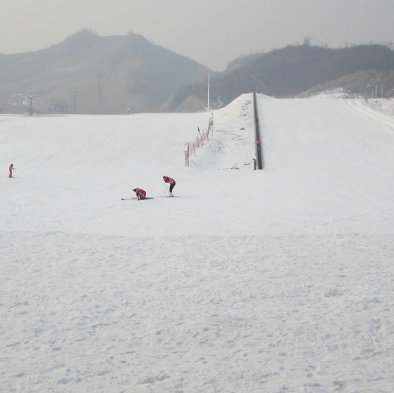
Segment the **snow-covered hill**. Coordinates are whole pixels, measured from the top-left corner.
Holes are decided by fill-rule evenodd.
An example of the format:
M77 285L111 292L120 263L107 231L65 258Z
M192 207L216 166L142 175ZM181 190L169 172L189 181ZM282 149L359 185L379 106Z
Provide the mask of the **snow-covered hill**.
M254 140L252 95L243 95L227 107L214 112L214 136L191 157L191 167L184 166L184 143L195 140L197 129L207 128L210 114L146 114L130 116L78 116L36 117L0 116L0 165L5 173L0 180L0 391L5 392L327 392L338 390L356 392L390 392L394 383L394 320L393 316L394 196L394 120L367 107L362 100L276 100L258 96L266 169L253 172ZM164 198L163 174L178 181L173 193L180 198ZM154 201L120 200L131 197L136 186L145 189ZM14 180L7 177L11 161L16 168Z

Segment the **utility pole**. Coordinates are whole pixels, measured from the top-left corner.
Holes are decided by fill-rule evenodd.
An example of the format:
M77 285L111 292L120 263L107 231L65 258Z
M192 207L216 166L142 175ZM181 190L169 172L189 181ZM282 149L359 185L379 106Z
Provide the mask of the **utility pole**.
M36 95L32 92L28 91L26 95L26 105L29 104L29 108L28 112L29 116L33 116L34 112L33 105L33 97Z
M30 101L30 104L29 113L31 117L33 114L33 97L31 94L29 97Z
M99 93L100 98L101 96L101 78L103 75L102 73L98 73L97 75L98 79Z
M74 113L76 113L76 107L77 101L77 97L79 97L79 96L77 92L73 92L72 95L74 102Z
M33 108L33 97L37 96L36 95L34 91L30 90L29 90L27 91L26 92L26 104L27 106L29 102L29 108L28 112L29 116L33 116L34 111Z
M207 99L208 105L208 112L210 109L210 70L208 67L208 95Z

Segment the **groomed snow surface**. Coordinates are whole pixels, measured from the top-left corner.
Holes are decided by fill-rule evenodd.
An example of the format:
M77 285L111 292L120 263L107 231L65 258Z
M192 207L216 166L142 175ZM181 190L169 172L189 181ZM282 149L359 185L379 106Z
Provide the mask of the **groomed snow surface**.
M258 95L265 168L262 172L252 170L255 142L252 94L244 95L225 108L214 112L214 136L191 157L191 167L184 166L184 143L195 140L197 128L207 128L211 113L187 114L147 114L124 116L66 116L40 117L0 116L0 215L0 389L1 393L72 392L170 392L393 392L394 380L394 137L394 119L368 107L362 100L323 99L277 100ZM164 174L176 179L175 198L165 198ZM134 187L144 188L153 201L120 200L132 197ZM8 179L8 166L13 162L15 179Z

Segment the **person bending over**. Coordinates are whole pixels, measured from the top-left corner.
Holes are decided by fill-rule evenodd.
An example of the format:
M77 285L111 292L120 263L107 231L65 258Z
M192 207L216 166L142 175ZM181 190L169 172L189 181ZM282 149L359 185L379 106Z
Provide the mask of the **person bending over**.
M163 176L164 181L165 183L169 183L170 185L169 192L169 196L173 197L172 191L173 189L176 184L175 180L169 177L165 176Z
M144 200L146 196L146 191L143 190L138 188L133 189L134 193L135 192L138 199L139 200Z

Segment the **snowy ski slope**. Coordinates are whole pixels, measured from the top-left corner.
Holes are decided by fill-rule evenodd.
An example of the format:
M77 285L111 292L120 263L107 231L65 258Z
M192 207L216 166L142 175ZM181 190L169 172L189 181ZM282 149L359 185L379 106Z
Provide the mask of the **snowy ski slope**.
M214 112L214 137L191 158L191 167L184 167L184 143L195 140L197 129L207 127L210 113L186 114L146 114L126 116L68 116L38 117L0 116L0 189L0 392L282 392L391 392L394 385L394 278L392 264L394 253L394 119L371 109L359 100L314 99L274 100L259 94L260 119L266 169L253 172L254 140L252 94L242 96L225 108ZM158 198L164 195L163 174L178 181L173 193L181 198ZM154 201L121 201L132 196L134 187L144 188ZM7 177L10 162L16 167L14 180Z

